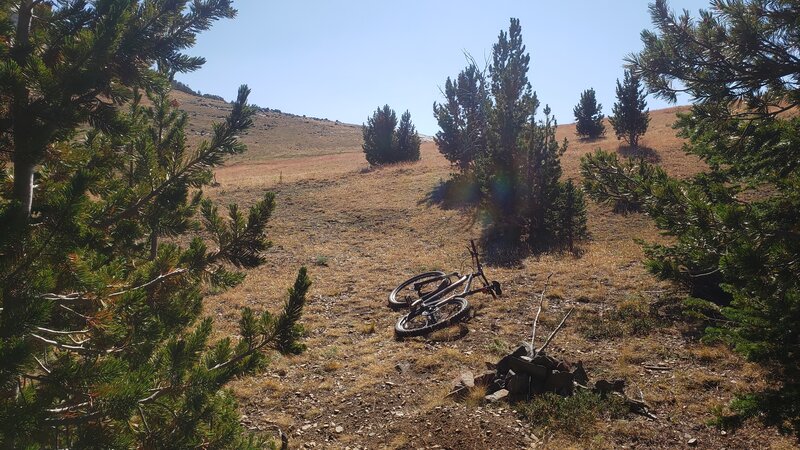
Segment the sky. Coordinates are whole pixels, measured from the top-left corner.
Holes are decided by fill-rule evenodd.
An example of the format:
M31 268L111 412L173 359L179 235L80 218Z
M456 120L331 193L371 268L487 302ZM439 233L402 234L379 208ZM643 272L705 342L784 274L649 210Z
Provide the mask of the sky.
M652 27L646 0L495 0L491 1L453 0L358 1L292 0L288 1L238 0L233 5L239 12L235 19L216 22L211 29L200 34L195 45L188 53L205 57L208 62L197 72L176 75L176 79L203 93L218 94L231 101L241 83L251 87L250 103L286 112L362 125L378 107L388 103L399 115L407 109L420 134L433 135L439 130L432 112L432 103L444 101L441 91L448 76L454 78L467 65L466 53L482 64L491 60L491 49L500 31L508 29L510 17L520 18L523 40L531 57L528 77L542 104L549 104L559 123L574 123L573 109L584 89L594 88L607 116L615 99L615 81L623 75L623 57L641 49L640 31ZM687 8L696 18L698 9L708 7L708 0L669 0L670 8L679 11ZM656 110L670 105L649 95L648 106Z

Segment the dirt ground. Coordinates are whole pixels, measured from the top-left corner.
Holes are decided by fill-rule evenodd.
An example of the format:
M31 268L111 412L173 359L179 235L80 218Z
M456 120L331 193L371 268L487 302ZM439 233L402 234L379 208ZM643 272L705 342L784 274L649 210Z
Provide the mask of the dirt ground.
M243 423L251 429L274 435L278 427L288 435L291 448L503 449L508 448L684 448L692 439L696 448L794 448L795 441L753 421L736 430L724 431L710 424L716 410L723 410L735 394L763 387L763 372L726 349L700 344L697 330L679 318L675 306L683 295L676 287L656 281L643 267L641 248L633 239L663 240L644 214L621 215L590 203L588 227L593 237L582 246L580 255L557 253L530 255L509 264L487 264L486 275L501 282L505 296L496 300L483 294L470 297L476 313L467 323L427 337L398 341L393 337L393 325L401 313L388 308L387 295L398 283L417 273L433 269L470 271L467 242L481 236L482 224L470 208L447 208L437 201L437 187L450 177L450 168L431 142L424 142L421 162L369 170L357 143L346 151L320 152L290 158L256 149L260 157L243 160L216 171L218 186L210 194L221 202L251 203L269 189L277 193L277 208L268 230L273 246L268 252L268 264L250 272L244 283L231 291L206 297L206 313L214 317L219 334L235 334L241 307L278 309L299 267L307 266L314 282L303 319L307 352L295 357L275 356L266 372L234 382L232 387L240 402ZM549 349L550 354L571 362L582 361L591 379L625 378L629 394L651 404L657 421L633 414L614 421L600 416L581 425L580 433L567 433L557 425L546 428L533 427L507 403L484 405L477 396L461 404L445 398L452 380L466 369L478 373L529 336L538 296L551 272L539 336L548 334L570 307L577 310ZM698 162L679 151L681 143L669 126L676 111L656 112L643 144L652 149L646 156L661 163L672 174L687 175L698 169ZM559 129L572 142L562 161L566 176L577 178L579 156L598 147L616 150L619 142L611 136L594 142L578 141L570 124ZM630 334L614 314L619 304L644 305L650 329L644 334ZM646 365L663 365L669 370L648 370Z

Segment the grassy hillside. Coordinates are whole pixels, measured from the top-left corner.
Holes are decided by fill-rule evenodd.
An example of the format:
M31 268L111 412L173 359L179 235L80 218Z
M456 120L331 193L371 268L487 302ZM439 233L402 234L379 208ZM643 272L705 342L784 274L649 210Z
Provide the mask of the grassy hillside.
M294 358L276 357L267 372L233 384L243 410L242 422L252 429L272 432L277 425L289 435L292 448L558 448L683 447L693 437L701 448L747 448L755 442L770 442L774 448L792 448L794 443L753 422L725 435L710 423L715 408L722 410L736 393L764 387L762 370L724 349L699 343L699 328L686 324L676 306L683 292L648 275L641 262L642 252L633 239L663 240L644 214L619 215L593 204L589 208L591 238L580 257L559 253L532 255L510 265L488 265L485 272L502 283L506 296L498 301L478 294L469 299L478 312L470 322L424 339L393 340L393 326L400 313L387 308L386 296L393 287L415 273L435 269L468 271L467 241L480 236L482 227L469 209L448 209L436 201L438 186L450 176L450 168L430 141L423 144L421 162L369 170L360 150L360 135L357 127L271 114L258 117L256 128L245 137L249 152L216 173L219 184L210 194L221 201L252 202L268 189L277 192L277 207L268 232L274 244L265 266L250 272L245 282L234 290L209 297L206 308L223 333L236 333L239 310L244 306L277 308L299 265L307 265L315 283L304 319L308 351ZM537 298L549 273L553 273L539 335L549 333L568 308L578 308L548 352L573 363L582 360L591 380L626 378L629 393L652 404L657 421L630 414L622 419L576 417L578 431L567 432L563 426L534 427L505 404L485 406L474 400L459 404L444 398L452 379L467 368L475 373L529 336ZM686 176L698 171L698 161L683 154L670 126L676 110L654 111L649 133L642 139L649 159L659 161L671 174ZM575 138L573 125L564 125L558 132L572 142L562 161L566 176L577 178L579 156L598 147L616 151L620 144L613 137L587 142ZM178 95L197 130L223 115L221 103ZM670 370L654 371L644 366L664 365Z
M360 148L362 138L360 125L345 124L329 120L292 115L263 110L256 115L254 126L242 137L242 141L248 145L249 151L242 155L231 158L227 163L231 164L280 158L291 158L314 155L338 154ZM224 120L231 107L228 103L185 93L175 90L172 95L179 103L181 108L188 112L190 120L188 132L191 140L197 142L210 132L212 122Z

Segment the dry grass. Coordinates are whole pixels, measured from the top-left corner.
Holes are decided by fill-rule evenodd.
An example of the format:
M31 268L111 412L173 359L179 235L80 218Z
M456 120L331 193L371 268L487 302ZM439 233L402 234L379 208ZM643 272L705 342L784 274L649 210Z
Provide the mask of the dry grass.
M344 124L336 121L262 111L255 116L253 127L240 138L248 147L248 152L234 157L229 161L230 164L245 163L277 158L293 158L325 154L336 154L350 152L361 145L361 130L359 125ZM181 108L189 113L190 123L187 132L190 142L196 142L210 137L211 123L223 121L230 110L230 104L221 101L195 96L178 91L173 91L172 95L179 103Z
M702 448L742 448L758 442L788 447L791 442L754 422L725 436L708 424L713 418L712 405L725 405L735 393L763 387L763 373L723 348L702 345L681 324L659 319L658 325L638 334L589 339L579 331L581 320L575 315L551 345L549 352L570 361L582 360L591 379L626 377L631 395L643 394L661 420L652 421L637 416L596 422L592 434L562 434L557 425L533 438L534 430L506 406L486 408L473 401L458 405L443 399L451 380L466 368L478 374L504 350L528 338L538 295L549 273L553 273L539 336L548 334L570 307L580 306L584 319L631 307L638 315L654 302L681 297L669 285L656 281L642 267L642 251L633 239L663 240L646 215L620 215L593 204L588 208L591 237L580 257L556 253L531 255L510 266L487 266L486 273L502 283L505 296L497 300L479 295L469 298L477 312L462 330L456 326L428 339L394 340L393 325L400 313L387 308L387 293L400 282L418 272L435 269L468 271L467 240L481 236L481 226L468 209L448 209L428 200L436 187L450 176L450 168L431 142L423 143L421 162L369 170L361 152L357 128L284 117L267 127L269 116L245 138L251 149L235 163L216 171L218 186L209 193L219 201L249 204L269 189L277 193L277 208L267 231L273 242L266 265L250 272L241 287L207 298L206 310L222 333L234 333L241 307L278 309L299 266L306 265L314 282L304 317L306 352L298 357L275 357L267 372L232 384L251 428L278 425L289 434L293 449L312 442L319 448L416 448L438 445L448 448L523 448L540 441L550 448L680 447L686 444L686 434L698 438ZM652 111L651 131L642 139L669 172L678 176L692 175L699 167L697 160L680 152L681 142L669 127L675 111ZM562 161L566 176L576 178L580 156L599 147L616 151L620 144L612 137L586 143L575 138L573 124L558 128L572 142ZM204 117L202 100L180 100L194 109L193 123ZM673 368L669 372L648 371L642 364L662 364ZM343 426L343 433L334 433L331 423Z

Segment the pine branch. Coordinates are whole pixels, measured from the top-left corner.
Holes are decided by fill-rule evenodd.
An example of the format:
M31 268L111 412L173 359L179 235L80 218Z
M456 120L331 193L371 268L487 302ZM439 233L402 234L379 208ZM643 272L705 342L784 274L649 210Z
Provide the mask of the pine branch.
M214 136L211 142L204 141L199 147L195 157L190 160L176 174L164 180L161 184L144 196L140 198L118 213L94 223L94 226L103 229L107 228L119 221L131 218L145 206L174 185L191 184L191 177L222 163L224 156L243 152L245 147L237 141L237 134L252 126L252 117L255 113L254 109L246 104L250 90L244 84L239 90L237 101L233 104L233 109L224 123L214 124Z
M218 230L220 223L214 221L212 230L216 231L220 241L221 248L209 256L208 262L212 263L221 260L227 261L238 267L253 268L264 262L261 253L271 245L264 237L264 229L275 208L275 197L273 193L267 192L263 199L251 207L247 222L243 226L243 218L235 207L231 205L230 213L231 225L226 227L223 231Z
M298 353L302 348L298 346L297 342L298 334L296 325L302 315L302 311L305 304L307 292L311 285L311 281L307 275L306 267L302 267L299 272L297 278L293 287L289 289L289 297L285 305L283 312L276 322L276 349L282 353Z
M208 369L210 371L222 370L236 364L266 347L270 347L283 353L297 353L303 349L297 342L298 335L297 324L302 314L302 310L305 304L306 295L312 283L305 267L301 267L293 287L288 290L289 297L284 306L283 312L271 329L265 331L262 335L258 344L249 346L248 350L233 357Z

